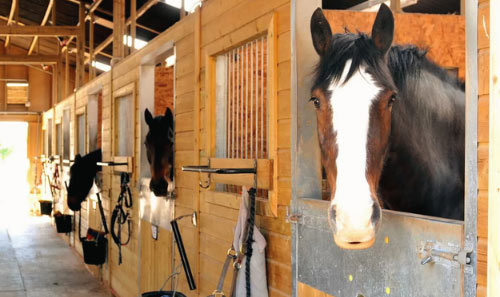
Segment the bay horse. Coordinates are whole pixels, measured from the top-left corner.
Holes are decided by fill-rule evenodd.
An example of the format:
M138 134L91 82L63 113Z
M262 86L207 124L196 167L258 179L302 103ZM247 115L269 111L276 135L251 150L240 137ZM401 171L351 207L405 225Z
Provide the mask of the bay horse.
M174 172L173 168L174 160L174 121L172 112L170 108L167 108L164 115L154 117L148 109L145 110L145 120L149 128L148 135L147 133L145 143L147 154L147 158L150 165L151 173L150 190L157 196L166 196L174 191Z
M315 73L311 101L315 107L317 118L317 130L323 166L331 189L331 199L328 215L335 242L340 248L353 249L369 248L374 242L376 229L381 219L381 208L432 216L463 220L464 202L465 113L464 84L427 58L425 51L413 46L392 46L394 31L394 20L391 10L383 3L378 12L372 28L371 37L363 33L332 34L328 21L319 7L312 15L310 27L314 47L320 58Z
M79 153L75 157L74 163L70 168L70 178L69 185L67 188L67 204L70 209L74 211L77 211L81 209L81 204L87 197L93 185L96 174L100 168L96 163L102 161L102 152L100 148L82 157Z

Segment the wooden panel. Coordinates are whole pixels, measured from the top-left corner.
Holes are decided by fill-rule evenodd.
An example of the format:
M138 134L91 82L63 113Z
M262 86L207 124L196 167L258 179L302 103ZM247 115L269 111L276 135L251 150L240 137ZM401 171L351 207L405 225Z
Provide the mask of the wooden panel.
M488 255L487 278L487 296L500 296L500 197L500 79L500 10L500 5L499 1L490 1L490 20L491 24L490 31L490 55L491 63L489 116L490 118L489 143L489 177L488 219Z
M427 56L438 64L445 67L455 67L459 68L459 77L465 79L465 16L449 15L415 14L395 13L395 25L394 44L414 44L420 47L429 49ZM353 32L359 31L370 33L376 13L362 13L350 11L338 11L326 10L325 15L329 21L333 33L344 33L346 28Z
M259 189L273 189L273 161L265 159L257 159L257 184ZM251 187L254 183L254 174L236 174L232 175L222 174L211 174L212 183L233 184L231 185L247 186ZM250 159L232 159L210 158L210 168L254 168L254 160Z
M299 282L298 281L297 290L297 296L300 297L335 297L327 294L318 290L303 283Z

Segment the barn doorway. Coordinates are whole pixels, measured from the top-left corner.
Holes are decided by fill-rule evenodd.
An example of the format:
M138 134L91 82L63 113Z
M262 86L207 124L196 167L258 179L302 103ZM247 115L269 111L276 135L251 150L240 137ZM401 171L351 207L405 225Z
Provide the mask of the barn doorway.
M29 214L29 195L30 189L28 181L28 176L30 164L28 156L28 122L0 122L0 223L0 227L5 227L9 224L12 224L26 218Z

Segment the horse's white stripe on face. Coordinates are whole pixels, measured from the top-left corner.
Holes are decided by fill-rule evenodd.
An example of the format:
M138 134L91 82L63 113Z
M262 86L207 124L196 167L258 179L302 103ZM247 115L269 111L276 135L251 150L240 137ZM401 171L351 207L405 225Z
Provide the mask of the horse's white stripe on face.
M374 101L381 90L375 83L371 75L362 67L346 82L344 82L351 65L351 59L346 64L341 79L328 87L331 93L330 102L333 113L333 127L336 137L338 150L336 162L337 170L336 190L332 205L336 205L337 231L346 227L350 229L366 229L371 217L373 201L370 195L370 188L366 176L367 150L367 142L370 118L370 109Z

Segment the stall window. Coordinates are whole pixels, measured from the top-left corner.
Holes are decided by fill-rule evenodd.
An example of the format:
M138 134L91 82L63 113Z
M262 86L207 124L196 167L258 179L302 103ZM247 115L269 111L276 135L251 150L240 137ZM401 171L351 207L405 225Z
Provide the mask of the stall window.
M116 120L116 147L115 156L133 156L134 148L134 125L135 123L133 113L133 94L128 94L123 96L117 97L115 102L116 106L115 110Z
M47 132L48 130L47 145L48 151L47 155L50 156L53 154L52 147L52 129L53 131L52 123L52 119L48 119L47 122Z
M85 135L85 113L82 113L77 115L77 144L76 149L77 147L77 152L75 153L83 155L85 154L85 140L86 142Z
M70 109L68 108L63 111L63 128L62 126L63 132L63 159L68 160L69 160L70 156Z
M101 147L101 142L102 116L101 112L102 106L102 93L98 93L90 96L87 106L87 110L88 116L87 115L88 124L89 146L89 151L94 151Z
M57 123L59 124L56 124L56 155L61 156L62 144L62 127L61 123Z

